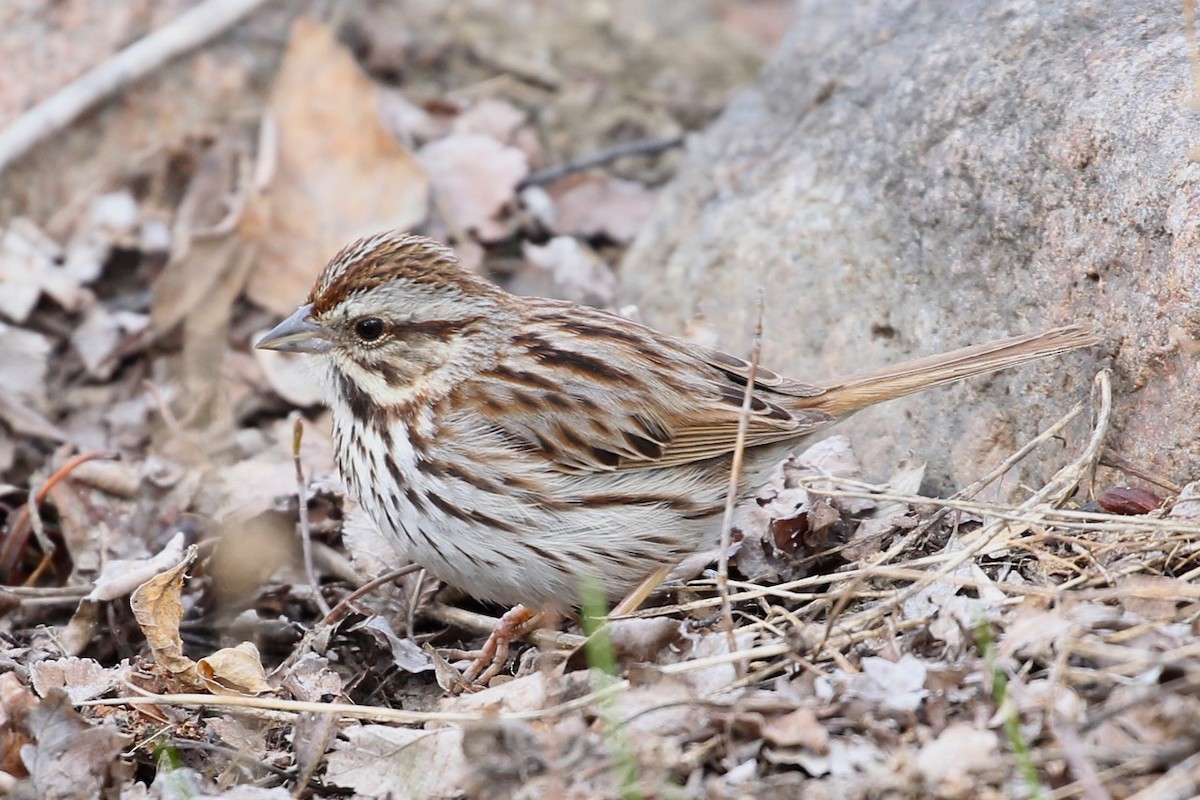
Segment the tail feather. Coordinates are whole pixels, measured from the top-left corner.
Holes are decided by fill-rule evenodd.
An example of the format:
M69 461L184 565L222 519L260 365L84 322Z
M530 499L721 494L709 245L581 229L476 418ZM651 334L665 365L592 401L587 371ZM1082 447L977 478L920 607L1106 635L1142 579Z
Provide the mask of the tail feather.
M1048 356L1098 344L1103 340L1084 325L1070 325L1039 333L1008 338L856 374L819 384L824 391L816 396L797 399L792 405L802 408L817 408L836 417L851 413L871 405L933 387L952 383L974 375L992 372Z

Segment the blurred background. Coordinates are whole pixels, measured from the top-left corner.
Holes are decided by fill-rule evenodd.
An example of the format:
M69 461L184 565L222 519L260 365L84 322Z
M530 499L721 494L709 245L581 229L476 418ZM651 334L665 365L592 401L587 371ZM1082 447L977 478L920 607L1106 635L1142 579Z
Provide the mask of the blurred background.
M677 167L684 137L713 119L736 90L750 82L793 19L794 4L778 0L659 3L650 0L277 3L120 2L6 2L0 10L0 130L79 76L113 61L122 49L163 28L193 33L236 5L241 16L215 26L190 52L146 69L143 79L117 78L114 92L21 152L0 151L0 362L0 482L23 487L52 461L55 448L123 455L134 466L151 453L196 471L194 492L162 512L164 531L184 509L219 516L233 507L250 517L291 489L287 453L271 430L294 405L320 417L314 388L290 360L250 350L252 338L298 304L327 258L356 236L396 226L452 242L466 264L514 289L608 306L615 302L615 267ZM309 465L320 476L331 468L323 423L307 439Z

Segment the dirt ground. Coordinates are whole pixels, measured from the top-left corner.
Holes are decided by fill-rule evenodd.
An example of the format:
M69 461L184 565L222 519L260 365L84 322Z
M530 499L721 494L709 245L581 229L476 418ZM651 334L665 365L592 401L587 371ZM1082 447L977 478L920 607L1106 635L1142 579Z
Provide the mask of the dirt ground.
M19 0L0 10L0 356L0 792L15 797L263 797L1164 798L1200 796L1200 646L1200 494L1193 476L1156 476L1104 450L1111 400L1102 374L1090 408L1075 408L1061 426L1091 419L1091 436L1050 482L1009 507L975 499L1029 450L1055 441L1056 426L1000 464L979 464L979 483L926 497L921 463L872 466L890 481L866 485L851 442L834 435L782 463L728 552L731 623L723 616L717 551L696 554L636 613L610 622L584 647L594 622L562 619L529 635L488 688L459 692L457 649L478 648L502 611L413 571L346 496L333 464L329 416L300 363L250 344L298 304L325 260L356 235L397 226L451 242L465 264L514 291L612 307L624 250L645 224L685 145L756 73L798 13L784 0L655 3L648 0L386 0L265 4L131 82L126 67L114 90L16 148L12 133L63 86L189 12L192 33L235 2ZM1121 470L1122 482L1096 484L1097 463ZM701 320L690 335L713 345Z

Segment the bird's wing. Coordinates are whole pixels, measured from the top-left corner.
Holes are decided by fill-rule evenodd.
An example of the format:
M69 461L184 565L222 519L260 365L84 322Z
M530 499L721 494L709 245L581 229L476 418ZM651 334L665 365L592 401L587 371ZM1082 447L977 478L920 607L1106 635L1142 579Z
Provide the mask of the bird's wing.
M514 443L547 459L558 469L569 472L610 472L664 467L700 461L733 452L750 365L732 356L696 347L611 315L593 311L581 317L577 312L571 316L557 315L527 326L513 338L514 346L497 365L456 388L452 400L459 413L477 414ZM813 395L820 391L764 371L764 381L756 380L749 411L746 447L796 438L832 423L832 417L817 409L791 409L784 407L789 395Z

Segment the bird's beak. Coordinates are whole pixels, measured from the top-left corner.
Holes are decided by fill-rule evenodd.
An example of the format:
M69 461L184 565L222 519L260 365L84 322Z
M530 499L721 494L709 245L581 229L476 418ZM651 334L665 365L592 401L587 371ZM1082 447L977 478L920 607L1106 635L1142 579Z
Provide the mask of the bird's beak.
M311 319L311 304L305 304L271 330L254 345L259 349L315 354L325 352L331 348L331 342L325 337L323 328Z

